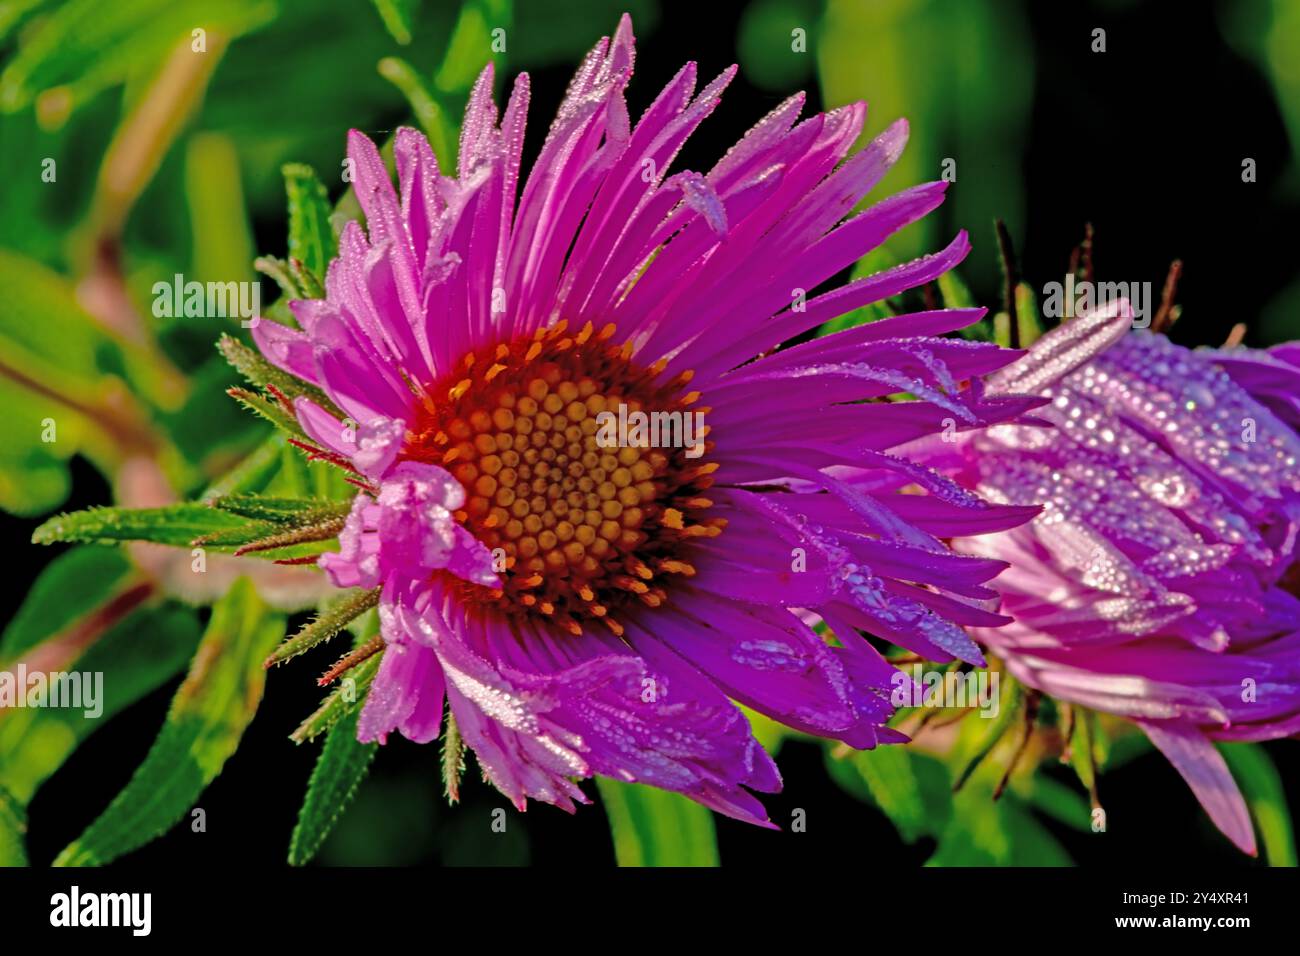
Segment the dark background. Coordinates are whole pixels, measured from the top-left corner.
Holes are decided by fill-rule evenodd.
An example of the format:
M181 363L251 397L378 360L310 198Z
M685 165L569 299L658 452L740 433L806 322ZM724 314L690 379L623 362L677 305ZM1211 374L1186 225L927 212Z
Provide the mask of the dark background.
M1006 16L1028 31L1034 52L1032 106L1020 170L1025 215L1013 229L1025 273L1034 286L1060 277L1087 221L1095 226L1098 278L1152 281L1157 293L1172 258L1186 265L1179 297L1186 311L1173 336L1185 344L1219 344L1235 322L1252 323L1252 345L1280 337L1257 323L1292 278L1299 208L1278 185L1293 163L1281 110L1267 77L1223 38L1214 6L1202 3L1006 3ZM364 833L345 819L317 862L605 864L614 862L606 822L599 806L580 809L575 817L536 803L522 817L510 811L508 834L491 842L477 837L504 798L478 781L471 761L461 806L450 810L442 798L437 746L419 747L398 738L382 749L358 798L367 822ZM332 657L321 650L271 674L263 704L238 753L198 803L207 813L207 833L193 834L185 824L124 861L138 865L282 864L316 748L294 746L286 736L320 699L312 678ZM907 868L924 862L930 845L904 846L884 817L848 796L825 776L819 747L788 742L779 760L787 789L765 800L773 819L784 824L795 807L808 810L807 833L769 832L716 818L723 865L791 866L849 861L859 866ZM1105 776L1100 783L1110 832L1089 835L1043 821L1080 865L1113 866L1185 860L1231 867L1254 865L1217 834L1173 768L1152 754ZM176 688L168 685L99 730L38 793L30 807L30 856L38 866L47 862L104 809L98 797L118 791L144 756ZM638 23L638 66L630 97L634 117L686 59L699 59L702 82L737 59L737 23L746 4L734 2L664 4L654 25ZM750 86L742 72L676 166L704 169L785 94ZM5 607L15 608L53 549L33 552L28 542L37 522L4 517L0 525L10 562L4 573ZM534 152L573 66L534 69L530 143ZM69 510L110 501L107 485L91 467L77 460ZM985 256L963 274L982 303L996 305L1000 279ZM283 252L284 218L260 209L253 226L260 251ZM937 214L944 237L965 226L979 250L993 247L990 222L952 222L951 201ZM1300 760L1293 741L1267 745L1285 780L1294 785ZM403 121L403 109L355 120L363 128L384 129ZM1089 52L1090 30L1105 26L1109 48L1103 58ZM1258 183L1241 182L1241 160L1248 155L1258 161ZM808 79L809 112L822 108L815 78ZM590 27L591 39L614 28L614 13ZM1294 817L1300 788L1290 786ZM959 180L952 190L981 188Z

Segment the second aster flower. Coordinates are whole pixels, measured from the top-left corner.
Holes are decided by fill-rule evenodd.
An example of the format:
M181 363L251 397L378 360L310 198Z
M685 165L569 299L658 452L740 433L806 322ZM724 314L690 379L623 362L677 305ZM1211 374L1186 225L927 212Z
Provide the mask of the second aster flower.
M1190 351L1153 332L1129 332L1132 317L1121 309L1073 320L1037 341L1026 356L991 379L990 391L1037 392L1049 402L1034 414L1051 426L1003 425L965 441L958 473L965 484L1002 503L1044 502L1044 510L1031 524L999 534L953 544L1012 564L995 582L1014 624L998 629L977 629L976 635L1019 680L1053 697L1134 720L1184 777L1219 828L1243 850L1256 851L1247 806L1213 741L1257 741L1292 736L1300 727L1300 361L1295 344L1272 350Z

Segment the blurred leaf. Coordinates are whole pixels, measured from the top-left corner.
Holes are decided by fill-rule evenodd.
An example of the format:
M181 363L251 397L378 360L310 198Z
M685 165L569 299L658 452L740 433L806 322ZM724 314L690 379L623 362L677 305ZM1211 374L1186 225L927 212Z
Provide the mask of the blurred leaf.
M396 57L386 57L378 63L379 74L395 85L406 97L416 121L427 137L437 160L441 171L449 172L454 169L456 160L457 123L437 102L426 86L416 70L406 61Z
M442 94L462 94L468 92L493 53L491 30L508 26L510 3L498 0L466 0L461 5L457 22L434 80L435 87Z
M995 0L965 0L959 3L913 0L867 3L856 0L828 0L816 43L809 47L817 59L823 102L835 106L865 99L870 105L860 144L902 116L910 122L909 146L876 188L875 195L889 195L906 186L941 178L945 158L956 158L955 183L942 213L928 218L889 238L889 248L903 261L931 251L954 230L948 224L986 223L1001 215L1016 233L1023 226L1024 190L1021 161L1034 86L1034 50L1027 17L1006 15L1005 5ZM968 262L976 275L992 275L996 244L977 244Z
M229 137L216 133L206 132L192 136L186 149L185 194L190 214L193 243L192 273L201 281L242 282L252 280L251 265L254 256L252 238L240 177L239 161L235 145Z
M217 6L201 0L137 0L108 4L95 0L68 0L39 21L0 75L0 110L10 112L25 108L41 94L59 99L57 119L86 104L98 92L158 62L199 24L215 36L234 37L263 25L274 16L275 5L264 0L229 0Z
M814 57L809 51L815 47L815 28L820 18L821 4L814 0L757 0L744 6L738 29L737 48L741 68L747 80L764 89L784 94L805 84L814 72Z
M188 677L177 692L162 732L124 790L92 825L60 854L53 865L80 866L105 864L163 834L182 819L234 752L261 699L266 674L260 663L283 633L284 618L267 610L248 580L241 578L215 607Z
M1046 815L1074 829L1086 832L1090 831L1091 809L1084 795L1039 771L1025 784L1018 784L1018 778L1013 778L1012 787L1021 799Z
M83 655L66 665L88 674L103 673L101 712L97 717L89 717L80 709L9 709L0 721L0 783L22 802L28 802L42 782L55 772L74 751L78 744L122 710L159 688L182 670L198 643L200 629L193 609L167 606L131 614L100 637Z
M671 866L713 867L719 864L713 820L710 810L679 794L640 784L623 783L609 778L597 777L596 781L610 825L618 865L628 867Z
M889 818L905 842L912 843L928 832L927 825L928 813L910 753L902 746L885 745L866 751L854 751L842 761L854 769L865 784L875 805Z
M25 257L0 249L0 301L4 301L6 319L0 326L0 361L25 371L38 363L57 375L60 386L74 382L85 388L95 387L104 373L101 363L102 351L117 347L112 338L91 319L78 303L71 283L61 275Z
M412 37L412 25L421 0L374 0L375 6L387 30L399 44L406 45L410 44Z
M329 221L332 211L325 188L310 166L299 163L290 163L283 167L289 206L289 236L288 247L289 257L300 260L317 279L325 277L328 264L337 254L337 241Z
M1249 806L1264 852L1264 858L1271 867L1297 867L1297 858L1293 829L1286 795L1281 778L1274 764L1262 746L1251 743L1218 745Z
M1069 748L1070 763L1081 783L1091 794L1096 788L1097 749L1094 745L1094 729L1096 722L1094 712L1077 705L1072 705L1074 712L1074 724L1068 744Z
M904 746L882 746L873 751L855 751L843 759L833 756L839 744L826 744L825 764L831 778L850 795L874 806L889 818L906 842L913 842L923 836L938 837L944 830L952 815L952 789L947 771L940 761Z
M1047 828L1033 816L1028 809L1013 797L1004 797L998 804L1002 813L1003 825L1011 835L1011 865L1018 867L1067 867L1075 865L1069 855Z
M50 1L48 0L5 0L0 3L0 41L8 36L11 30L22 22L27 15Z
M133 573L132 565L119 549L93 546L79 546L59 555L44 567L0 637L0 661L14 660L44 640L63 631L109 599Z
M1020 722L1023 712L1024 690L1021 684L1004 671L1000 673L999 688L999 707L996 716L992 720L968 719L962 721L957 744L954 748L952 756L954 766L963 767L955 776L954 787L961 788L984 760L997 746L1012 727Z
M360 707L341 720L330 730L313 771L291 840L288 859L291 866L302 866L313 858L353 798L375 755L378 745L374 743L362 744L356 738Z
M25 808L4 788L0 786L0 867L20 867L28 865L25 847L25 837L27 826Z
M227 472L215 480L197 497L204 502L227 495L260 492L273 477L279 468L281 454L287 446L284 436L278 433L271 435Z

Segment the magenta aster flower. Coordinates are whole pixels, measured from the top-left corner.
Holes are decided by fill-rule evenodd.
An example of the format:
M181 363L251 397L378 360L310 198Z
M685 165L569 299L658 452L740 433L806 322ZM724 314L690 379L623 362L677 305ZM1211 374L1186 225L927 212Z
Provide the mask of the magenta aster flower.
M319 561L339 587L380 587L384 658L359 720L360 739L382 741L393 730L422 743L439 736L445 702L488 779L522 809L528 797L570 808L585 797L574 781L597 773L675 790L730 816L765 823L763 806L746 790L777 791L781 779L733 699L799 730L866 748L902 737L886 727L892 670L855 627L941 659L982 660L961 626L1005 621L980 607L1002 562L952 554L940 538L1012 527L1035 509L992 506L885 450L926 433L1010 419L1035 403L960 386L1015 356L990 345L936 337L977 320L983 310L933 311L893 318L779 351L776 346L845 312L932 281L967 254L964 232L942 252L805 299L805 295L942 201L945 183L914 187L844 220L897 159L907 135L901 120L849 158L866 113L861 103L796 123L804 97L784 101L707 173L663 173L692 131L715 109L734 67L694 94L695 65L685 66L633 126L623 97L635 56L628 18L584 59L518 196L529 78L520 75L499 124L486 68L467 104L455 176L442 174L426 139L409 128L395 134L396 192L373 143L354 130L348 142L366 227L347 225L321 299L291 303L301 331L264 320L254 333L261 350L284 370L323 389L350 422L300 398L296 416L313 439L365 477L338 551ZM642 412L704 424L687 447L606 439L605 426ZM836 476L842 467L862 476L898 474L930 494L875 491ZM831 646L806 622L812 615L834 625L843 646ZM917 401L885 402L902 391Z
M1300 600L1296 598L1300 521L1300 350L1293 344L1272 351L1189 351L1154 333L1131 333L1126 310L1069 322L1036 342L1027 356L992 378L989 391L1035 391L1051 401L1038 413L1054 428L1002 424L966 442L964 481L1002 503L1044 502L1044 512L1030 524L996 535L954 542L954 546L1008 561L1013 565L995 583L1015 624L976 632L1019 680L1057 698L1134 720L1179 770L1219 828L1247 853L1256 848L1247 807L1213 741L1256 741L1288 736L1300 729Z

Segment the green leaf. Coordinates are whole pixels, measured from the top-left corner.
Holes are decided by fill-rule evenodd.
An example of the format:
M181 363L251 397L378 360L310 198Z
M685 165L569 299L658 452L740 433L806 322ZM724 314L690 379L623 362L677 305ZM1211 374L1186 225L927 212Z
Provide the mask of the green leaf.
M912 843L927 833L927 814L920 783L914 769L911 754L902 746L883 745L868 751L855 751L844 761L855 769L866 785L874 802L891 821L905 842Z
M264 663L268 667L286 661L339 634L355 619L378 604L381 588L350 592L339 600L330 604L314 619L277 647Z
M35 544L49 544L57 542L112 543L139 541L186 547L199 538L226 534L223 543L231 546L254 540L276 530L275 526L265 523L252 523L238 516L201 503L182 503L163 507L142 509L104 507L66 514L50 519L36 529L31 540Z
M837 758L833 753L842 745L826 744L825 764L831 778L852 796L874 806L889 818L904 839L911 843L921 836L939 837L952 817L952 791L948 772L941 762L907 747L890 745ZM905 761L906 769L900 766Z
M260 256L253 260L254 268L259 272L273 279L281 290L282 296L266 314L283 324L292 327L295 323L291 312L286 305L288 301L307 297L290 267L289 263L274 256Z
M377 673L383 653L377 653L346 672L340 680L339 685L322 703L291 735L291 739L300 744L310 740L332 728L340 720L357 708Z
M228 136L211 132L201 132L191 136L185 150L185 195L190 214L193 245L192 271L195 276L220 281L246 281L252 278L248 264L254 259L253 244L240 175L239 158L234 141Z
M406 45L411 43L414 18L419 6L419 0L374 0L375 6L387 30L399 44Z
M218 343L218 348L227 361L253 384L259 387L274 387L290 399L301 396L309 398L340 419L347 418L321 390L282 371L269 363L256 351L229 335L223 335Z
M459 788L466 766L465 757L466 747L453 712L449 708L446 713L446 725L442 735L441 767L444 786L444 796L453 804L459 801Z
M0 661L13 660L48 638L72 626L84 615L99 607L115 593L132 574L132 565L119 549L82 545L58 556L43 569L0 638Z
M447 171L455 167L457 146L457 124L439 104L414 68L402 58L386 57L378 63L379 74L395 85L406 97L416 121L427 136L440 168Z
M0 786L0 867L20 867L28 865L25 847L25 838L27 823L24 806L19 802L4 788Z
M503 27L510 14L509 4L483 0L468 0L461 5L457 22L434 80L437 90L443 94L456 95L468 92L493 53L491 30L497 27Z
M981 719L963 721L962 732L953 753L955 764L964 768L955 776L954 789L960 789L985 759L996 747L1011 728L1020 722L1023 712L1024 691L1021 684L1004 671L999 682L1000 701L997 716L983 723L988 723L986 732L981 736L976 732L981 724Z
M1036 810L1076 830L1089 832L1091 823L1091 809L1084 795L1039 771L1028 779L1027 785L1018 784L1019 778L1014 778L1011 785L1018 795Z
M232 0L216 5L200 0L137 0L115 4L109 10L98 0L73 0L57 6L50 15L34 22L17 54L12 56L0 76L0 110L10 112L25 108L43 92L55 87L64 91L68 110L87 105L98 92L154 65L184 40L188 42L193 28L200 23L210 34L233 38L262 26L275 16L275 6L260 0Z
M216 498L239 494L255 493L261 491L279 470L280 457L287 444L283 435L277 433L271 435L231 469L211 483L199 496L200 501L209 502Z
M283 633L284 617L268 611L249 580L241 578L216 606L190 672L176 694L164 726L146 758L121 793L95 822L54 860L57 866L81 866L105 864L161 835L183 818L234 752L261 699L265 681L262 659Z
M249 390L240 388L232 388L227 393L243 406L261 417L286 434L301 441L312 441L295 416L277 401L273 401Z
M640 784L629 784L598 776L596 781L611 828L616 859L619 865L628 867L671 866L713 867L719 864L713 820L709 810L679 794Z
M325 188L311 167L301 163L290 163L282 167L288 197L289 213L289 233L288 248L290 259L297 259L317 278L324 277L329 263L337 254L337 240L329 222L332 211Z
M158 689L182 671L198 643L201 631L194 610L176 606L166 606L133 613L103 634L86 652L65 666L85 674L104 674L99 714L88 717L84 709L48 708L10 710L0 723L0 781L21 803L30 800L41 784L61 766L83 740L125 708Z
M289 527L298 527L337 517L346 517L351 508L351 503L307 498L293 498L252 495L231 495L212 500L212 505L220 509L252 520L267 521Z
M1218 745L1246 799L1260 837L1265 859L1271 867L1297 867L1297 857L1293 829L1284 788L1278 771L1264 748L1257 744L1242 743Z
M313 771L291 840L288 859L291 866L302 866L313 858L351 801L367 772L377 750L377 743L362 744L355 738L361 708L356 708L330 730Z
M259 510L246 495L231 499L229 510L218 502L184 503L149 509L106 507L62 515L46 522L33 533L33 543L42 544L64 541L99 543L142 541L181 547L197 546L274 559L318 553L342 528L350 506L346 502L308 499L289 505L284 499L266 498L267 505ZM255 520L244 515L254 511L264 516Z

